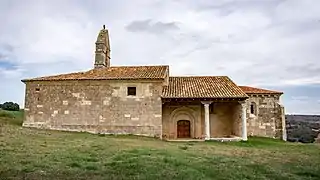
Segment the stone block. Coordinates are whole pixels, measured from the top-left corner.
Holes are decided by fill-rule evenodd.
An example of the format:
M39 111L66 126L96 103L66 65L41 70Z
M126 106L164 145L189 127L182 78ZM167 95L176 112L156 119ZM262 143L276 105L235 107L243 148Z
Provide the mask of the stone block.
M130 128L126 129L126 133L136 134L140 133L152 135L159 132L151 128L161 124L158 118L153 115L162 113L160 97L162 91L155 91L151 88L161 89L160 83L156 83L135 81L116 81L112 80L98 81L60 81L26 82L26 118L24 121L25 124L33 124L32 118L35 122L50 122L50 125L43 128L62 129L77 131L84 131L97 132L101 131L101 126L86 128L88 127L75 126L71 124L94 125L113 125L117 124L123 127L134 127L140 121L144 131L140 132L139 128ZM128 85L135 85L137 88L137 96L128 100L126 94L126 89ZM38 114L36 107L40 104L47 108L40 109L43 114ZM35 94L34 88L39 83L41 87L41 92ZM61 127L62 122L65 124L70 124L73 126ZM40 101L35 101L39 95L47 98L40 98ZM115 129L111 131L117 132ZM145 91L146 88L150 90ZM149 92L146 94L143 92Z
M79 104L84 105L91 105L91 101L87 100L83 100L79 102L81 103Z

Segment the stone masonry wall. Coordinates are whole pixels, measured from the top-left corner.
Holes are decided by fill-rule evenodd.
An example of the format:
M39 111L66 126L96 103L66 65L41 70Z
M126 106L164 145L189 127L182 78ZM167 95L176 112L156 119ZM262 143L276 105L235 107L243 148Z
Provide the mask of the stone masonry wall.
M199 102L191 103L186 102L184 103L178 103L180 104L172 103L167 103L163 104L162 108L163 120L162 118L163 130L163 138L168 139L176 139L177 137L177 121L182 120L188 120L192 123L191 124L190 130L191 138L201 139L203 136L203 127L201 119L201 105L203 105Z
M237 115L241 109L238 109L239 103L237 102L224 102L222 103L212 103L211 106L213 105L213 112L210 112L210 133L212 138L228 137L239 136L239 131L238 133L239 126L241 129L241 120L239 123L239 119Z
M56 81L26 82L25 117L23 126L50 129L73 131L84 131L94 133L102 133L133 134L140 135L161 137L162 131L162 105L160 96L162 91L162 81L147 82L137 81L117 81L98 80L94 81ZM136 86L137 96L127 96L127 86Z
M279 95L249 95L249 99L246 101L247 105L247 128L248 136L258 136L278 138L283 138L283 130L284 124L283 120L284 114L284 110L279 103ZM254 114L251 113L251 104L255 105L254 106Z
M240 103L236 103L233 108L233 117L232 115L233 121L233 135L240 137L242 136L242 107Z
M204 106L199 100L194 102L187 102L171 103L167 102L163 104L162 109L163 117L162 121L163 129L163 138L168 139L177 139L177 121L182 120L190 120L191 138L200 139L204 139L205 135L205 113ZM237 102L231 102L227 103L215 102L210 105L210 109L213 105L213 112L210 112L209 116L210 120L210 135L212 138L227 137L237 136L241 136L241 105Z

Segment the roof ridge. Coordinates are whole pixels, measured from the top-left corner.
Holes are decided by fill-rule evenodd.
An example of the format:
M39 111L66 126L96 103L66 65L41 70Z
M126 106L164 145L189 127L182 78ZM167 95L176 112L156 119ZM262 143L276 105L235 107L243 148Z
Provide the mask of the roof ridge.
M120 66L115 66L105 67L107 68L111 68L115 67L113 68L126 67L165 67L163 66L168 67L170 66L168 65L135 65L129 66L131 65L118 65Z
M187 76L189 75L185 76L181 75L183 76L168 76L171 77L177 78L184 77L182 78L187 77L229 77L227 76L220 76L222 75L218 76L206 75L199 75L191 76L193 75Z

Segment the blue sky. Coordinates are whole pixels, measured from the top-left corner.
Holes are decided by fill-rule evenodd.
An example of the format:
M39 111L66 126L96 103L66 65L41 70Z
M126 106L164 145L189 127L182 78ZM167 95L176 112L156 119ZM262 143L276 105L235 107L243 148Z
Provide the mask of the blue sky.
M111 65L139 65L166 64L170 65L170 75L227 75L240 85L246 85L285 91L281 101L286 107L286 113L305 114L320 114L320 63L319 59L320 55L320 1L314 0L223 0L212 1L200 0L196 1L190 0L116 0L112 1L66 0L47 1L41 0L1 0L0 5L0 19L1 23L0 34L0 102L14 101L23 106L25 86L20 80L25 78L79 71L87 70L93 67L94 53L94 43L98 32L104 23L109 30L111 43Z

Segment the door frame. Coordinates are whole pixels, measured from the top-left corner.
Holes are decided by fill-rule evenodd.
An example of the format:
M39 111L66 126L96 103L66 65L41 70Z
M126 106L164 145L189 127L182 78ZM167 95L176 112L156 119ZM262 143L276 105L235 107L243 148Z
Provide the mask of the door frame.
M171 131L174 135L174 139L176 139L178 138L177 133L177 122L180 120L186 120L190 121L190 138L194 138L195 136L195 130L196 128L194 127L195 123L195 117L196 111L188 107L183 106L178 108L177 109L173 110L170 116L170 127Z
M177 130L177 138L191 138L191 122L188 120L179 120L175 123L177 123L176 128L177 126L176 132ZM179 125L179 122L187 122L187 125L185 126L188 126L188 136L184 137L179 137L179 131L180 133L179 128L181 125Z

